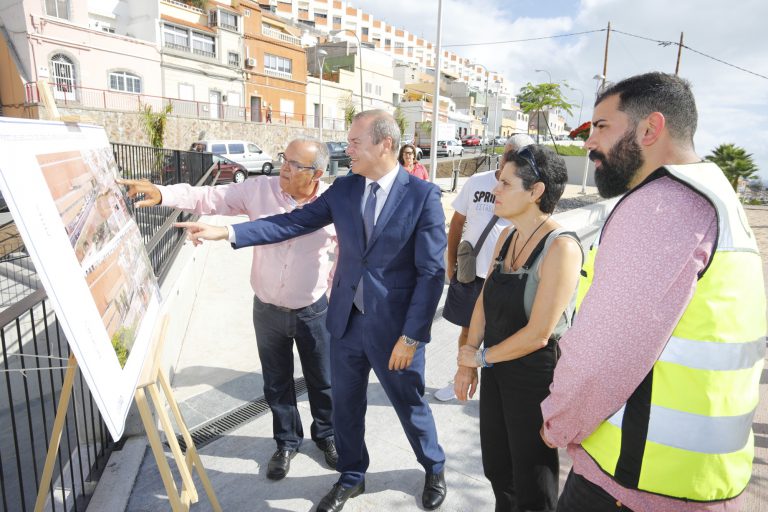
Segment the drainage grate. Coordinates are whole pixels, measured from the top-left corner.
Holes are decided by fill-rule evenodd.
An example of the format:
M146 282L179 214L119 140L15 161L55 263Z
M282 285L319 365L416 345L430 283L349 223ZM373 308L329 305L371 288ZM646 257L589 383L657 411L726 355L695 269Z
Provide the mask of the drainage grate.
M252 420L269 411L269 407L264 397L258 399L245 404L230 412L225 415L205 423L191 431L190 434L197 450L217 439L221 437L228 432ZM306 392L306 380L302 377L294 381L296 396L298 397ZM183 452L187 447L182 435L178 435L177 440Z

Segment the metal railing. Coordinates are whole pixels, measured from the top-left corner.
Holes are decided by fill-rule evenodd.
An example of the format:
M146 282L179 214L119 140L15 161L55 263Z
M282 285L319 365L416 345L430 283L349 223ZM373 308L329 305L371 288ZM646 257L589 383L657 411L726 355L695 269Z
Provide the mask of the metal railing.
M2 297L4 310L0 311L0 511L26 512L33 509L70 351L56 314L36 276L33 265L13 222L6 222L0 229L0 251L0 289L9 291ZM115 446L81 376L78 372L54 469L48 507L53 511L84 511L111 452ZM210 184L215 179L211 153L175 151L120 144L112 144L115 157L123 176L127 178L146 178L156 183L169 184L177 183ZM153 207L134 212L156 274L162 283L178 250L184 242L183 233L171 225L180 216L169 208Z
M317 126L315 116L275 110L271 112L268 121L266 107L252 111L251 107L227 105L223 103L194 101L158 96L84 87L76 85L66 84L66 93L57 93L56 90L64 90L65 85L51 84L57 106L64 108L82 108L112 111L137 112L143 109L145 105L150 105L156 111L160 111L167 105L172 105L171 116L204 119L219 119L233 121L281 124L312 128ZM40 103L36 82L25 83L25 101L28 106ZM343 118L324 117L324 126L336 130L345 130L346 124ZM283 73L264 70L277 76L283 77Z

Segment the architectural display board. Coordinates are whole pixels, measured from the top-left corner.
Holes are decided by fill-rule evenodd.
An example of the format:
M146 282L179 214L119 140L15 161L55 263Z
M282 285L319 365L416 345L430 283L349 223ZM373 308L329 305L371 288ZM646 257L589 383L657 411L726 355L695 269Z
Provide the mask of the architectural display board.
M0 117L0 188L54 308L73 353L110 432L115 440L121 437L140 373L147 354L160 303L159 289L138 228L129 212L122 191L115 181L119 173L104 129L98 126Z

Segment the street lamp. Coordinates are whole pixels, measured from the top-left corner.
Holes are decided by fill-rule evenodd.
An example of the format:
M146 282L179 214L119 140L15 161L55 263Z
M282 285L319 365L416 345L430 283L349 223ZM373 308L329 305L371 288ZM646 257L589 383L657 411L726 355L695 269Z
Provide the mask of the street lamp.
M577 91L580 93L581 97L579 113L577 124L577 127L581 125L581 121L582 112L584 97L583 91L580 89L568 86L567 87L572 91Z
M497 87L495 102L494 117L494 134L493 132L494 142L497 135L497 130L499 126L499 116L498 112L500 100L499 96L502 82L498 80L495 80Z
M484 106L485 112L483 124L484 128L484 137L487 137L487 127L489 110L488 107L488 84L490 72L487 67L482 64L478 63L474 63L469 66L478 66L483 68L485 72L485 95Z
M319 137L320 141L323 141L323 123L324 119L323 106L323 100L322 93L323 81L324 61L328 54L328 52L322 49L321 49L316 52L316 60L319 60L320 71L319 72L319 118L320 116L319 125Z
M362 47L361 42L355 31L348 29L343 29L339 30L331 31L330 34L333 37L343 33L349 32L354 36L357 41L358 45L358 53L360 72L360 102L361 112L365 109L363 104L364 100L363 93L364 92L363 85L363 78L362 71L363 73L362 56Z
M587 152L585 158L583 175L582 182L581 194L586 194L586 185L588 172L589 162L589 151L587 148ZM597 81L596 89L595 94L596 99L601 87L605 82L605 75L601 74L597 74L592 78ZM593 127L591 122L589 134L591 134Z
M536 69L535 72L542 72L547 73L549 80L548 84L549 83L552 83L551 74L548 70L540 69Z

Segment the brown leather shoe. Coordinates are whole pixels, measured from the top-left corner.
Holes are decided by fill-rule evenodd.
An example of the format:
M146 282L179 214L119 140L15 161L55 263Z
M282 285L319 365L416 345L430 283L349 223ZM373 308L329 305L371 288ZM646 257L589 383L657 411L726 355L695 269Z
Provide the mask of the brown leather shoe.
M439 507L443 502L447 493L447 487L444 475L444 471L433 474L427 474L425 477L425 481L422 499L422 504L425 509L429 510L433 510Z

